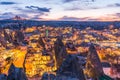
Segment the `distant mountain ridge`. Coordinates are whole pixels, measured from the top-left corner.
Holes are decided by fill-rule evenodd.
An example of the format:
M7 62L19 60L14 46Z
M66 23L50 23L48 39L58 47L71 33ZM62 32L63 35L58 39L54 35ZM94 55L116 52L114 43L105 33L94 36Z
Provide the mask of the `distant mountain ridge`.
M12 18L6 20L26 20L26 19L17 15Z
M103 21L105 22L101 21L41 21L29 20L22 18L18 16L14 17L16 18L4 20L0 20L0 27L8 27L9 24L9 28L11 28L15 26L19 27L21 27L17 25L21 24L20 25L25 27L38 26L43 26L44 25L54 27L72 27L77 28L84 29L88 27L92 27L90 28L95 29L101 30L100 29L108 28L108 26L113 25L115 29L116 28L120 28L120 21Z

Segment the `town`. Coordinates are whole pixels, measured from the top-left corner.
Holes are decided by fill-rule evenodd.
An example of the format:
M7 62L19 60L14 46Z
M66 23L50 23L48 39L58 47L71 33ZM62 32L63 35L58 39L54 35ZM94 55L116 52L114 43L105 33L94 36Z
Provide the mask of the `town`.
M20 29L11 29L11 27L6 27L1 29L0 34L0 44L1 42L0 51L0 73L4 78L3 80L7 80L5 78L9 78L8 80L13 80L14 76L17 74L22 76L20 80L27 80L27 78L30 80L36 79L35 80L65 80L87 80L91 78L99 80L103 80L100 78L108 78L104 80L111 80L115 79L120 78L120 35L120 28L115 28L115 26L111 24L106 28L102 30L97 30L93 29L90 27L86 27L86 29L81 29L70 27L52 27L44 25L43 26L21 27L20 25ZM15 68L20 69L21 72L17 73ZM12 68L14 72L12 74Z
M120 80L120 0L0 0L0 80Z

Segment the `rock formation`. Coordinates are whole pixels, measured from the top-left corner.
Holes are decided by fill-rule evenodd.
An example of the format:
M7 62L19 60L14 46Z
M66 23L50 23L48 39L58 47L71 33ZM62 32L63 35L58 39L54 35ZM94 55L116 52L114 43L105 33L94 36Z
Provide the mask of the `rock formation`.
M0 42L3 47L7 48L7 42L1 34L0 32Z
M59 36L54 44L54 48L55 56L57 64L57 68L59 68L59 67L62 63L66 57L67 55L66 49L62 41L62 38L60 37Z
M4 32L4 39L10 43L12 43L13 42L12 37L12 35L7 33L4 29L3 34Z
M18 43L22 43L23 42L25 37L24 36L23 32L19 30L18 29L15 33L14 38L15 36L15 41L16 39Z
M40 36L38 40L38 46L43 46L41 47L45 48L45 44L41 36Z
M97 78L102 75L104 74L102 67L102 65L100 61L99 57L95 48L93 44L91 44L91 46L89 48L89 52L87 58L86 68L87 74L88 76L93 78Z

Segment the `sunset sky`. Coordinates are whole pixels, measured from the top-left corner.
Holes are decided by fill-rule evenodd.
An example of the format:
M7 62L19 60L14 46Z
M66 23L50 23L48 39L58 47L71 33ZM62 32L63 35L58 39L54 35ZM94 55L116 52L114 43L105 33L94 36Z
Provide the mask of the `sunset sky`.
M74 21L107 21L120 21L120 0L0 0L0 20L3 19L8 19L14 17L16 15L17 15L23 18L35 20L51 20Z

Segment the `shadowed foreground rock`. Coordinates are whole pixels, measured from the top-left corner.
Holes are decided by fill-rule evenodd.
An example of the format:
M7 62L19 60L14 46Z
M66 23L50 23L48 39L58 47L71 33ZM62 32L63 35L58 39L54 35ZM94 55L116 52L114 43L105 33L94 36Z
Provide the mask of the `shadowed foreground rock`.
M55 80L55 77L57 77L53 74L44 73L41 80Z
M77 55L68 55L67 57L58 70L57 72L57 76L59 76L59 75L68 76L68 78L71 77L71 78L77 78L78 80L85 80L84 73L83 73L83 70L82 71L81 64L80 65L78 60ZM68 80L70 80L68 79ZM56 79L57 80L57 79Z
M43 75L41 80L85 80L84 74L82 68L81 69L81 64L79 64L79 62L77 58L77 55L68 55L64 61L63 62L59 69L57 70L56 77L55 75L46 73L44 74Z
M22 68L16 68L12 63L10 67L11 68L9 68L7 80L28 80Z
M7 75L3 74L0 74L0 80L7 80Z

